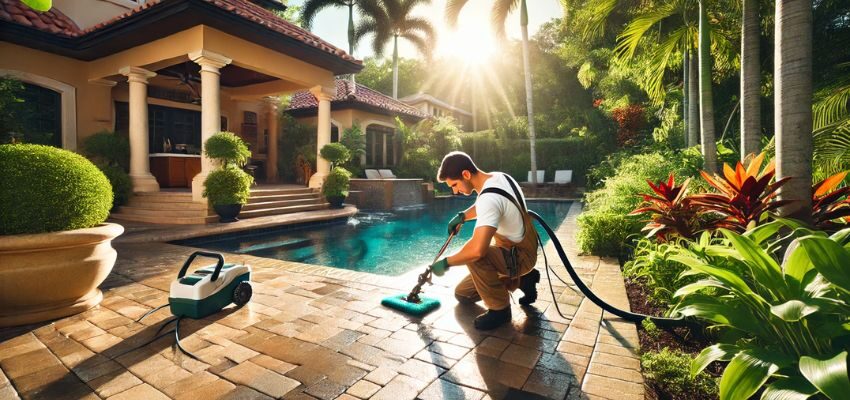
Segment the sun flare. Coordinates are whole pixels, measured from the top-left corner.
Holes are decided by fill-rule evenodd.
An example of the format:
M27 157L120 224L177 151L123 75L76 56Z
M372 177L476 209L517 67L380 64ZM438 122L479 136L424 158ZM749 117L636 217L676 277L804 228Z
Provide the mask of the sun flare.
M479 24L460 23L456 28L445 32L441 38L439 46L437 51L439 55L443 56L449 59L455 59L469 65L482 65L487 63L493 57L496 52L496 45L492 31L487 23Z

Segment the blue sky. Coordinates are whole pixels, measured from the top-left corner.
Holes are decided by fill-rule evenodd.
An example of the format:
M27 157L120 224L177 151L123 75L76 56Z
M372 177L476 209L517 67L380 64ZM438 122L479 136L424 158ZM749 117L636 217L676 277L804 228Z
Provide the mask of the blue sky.
M432 0L431 4L417 7L414 13L430 20L440 34L436 47L437 55L459 55L463 57L468 52L497 52L499 46L490 33L489 13L492 4L490 0L470 0L462 11L459 20L459 30L450 32L444 21L445 0ZM313 23L313 32L322 38L343 49L348 50L347 33L347 8L329 8L320 12ZM528 0L529 14L529 35L533 36L544 22L563 15L560 0ZM514 12L506 21L506 31L509 38L517 39L521 37L519 25L519 12ZM367 39L355 50L355 56L360 59L373 55ZM409 58L418 57L418 53L404 41L400 39L400 56ZM302 5L305 0L289 0L290 5ZM391 56L393 50L389 46L385 51L385 56ZM359 17L355 15L355 22Z

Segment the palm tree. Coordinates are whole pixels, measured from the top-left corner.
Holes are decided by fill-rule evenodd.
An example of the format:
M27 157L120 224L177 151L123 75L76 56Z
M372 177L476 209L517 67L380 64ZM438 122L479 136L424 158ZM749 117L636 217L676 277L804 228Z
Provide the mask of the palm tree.
M775 124L776 136L777 180L786 177L792 178L780 189L780 197L784 199L797 200L779 210L782 215L795 217L807 222L811 222L812 148L812 128L813 124L812 109L812 53L813 5L812 1L786 0L776 0L775 17Z
M743 10L741 46L741 75L740 80L741 102L741 156L742 162L748 154L756 154L760 153L761 121L760 89L761 91L760 51L759 44L760 40L759 27L760 23L758 9L760 0L743 0Z
M700 120L702 152L704 157L704 169L711 173L716 172L717 163L715 131L712 89L711 63L709 30L707 16L705 9L705 2L708 0L699 0L699 43L698 47L699 57L699 80L700 102Z
M359 4L365 15L365 19L355 28L355 44L368 35L374 35L372 42L372 47L376 56L382 56L387 43L392 39L393 47L393 98L398 98L398 41L399 37L406 39L414 45L423 55L430 58L432 50L432 45L436 40L436 33L430 22L425 19L411 16L411 12L417 5L430 3L430 0L361 0Z
M505 36L505 23L507 16L519 6L520 10L520 20L522 36L522 48L525 84L528 127L530 144L531 172L531 183L537 185L537 169L535 140L536 136L534 120L532 86L532 74L530 67L528 41L528 14L526 0L494 0L491 12L491 17L496 33L501 37ZM446 18L451 26L456 26L458 17L462 9L469 0L447 0L446 9Z
M311 30L314 17L322 10L329 7L348 7L349 14L348 23L348 33L349 55L354 55L355 36L354 13L354 7L359 4L359 0L306 0L303 6L301 16L305 29ZM351 93L356 92L355 74L350 74L351 86Z
M689 64L688 69L689 78L688 85L689 114L687 131L689 146L695 146L699 144L699 96L697 80L697 59L691 51L688 51Z

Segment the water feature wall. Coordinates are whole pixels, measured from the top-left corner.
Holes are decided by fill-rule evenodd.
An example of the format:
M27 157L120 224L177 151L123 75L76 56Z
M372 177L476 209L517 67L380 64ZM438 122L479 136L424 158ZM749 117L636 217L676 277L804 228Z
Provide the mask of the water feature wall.
M350 194L346 202L355 204L358 208L368 210L389 210L394 208L422 204L430 202L433 197L432 192L428 190L422 179L351 179L350 186Z

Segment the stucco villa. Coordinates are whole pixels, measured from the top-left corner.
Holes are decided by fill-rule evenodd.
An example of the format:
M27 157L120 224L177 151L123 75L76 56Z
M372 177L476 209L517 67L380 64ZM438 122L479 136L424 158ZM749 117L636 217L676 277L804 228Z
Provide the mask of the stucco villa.
M310 95L317 106L316 122L319 148L331 139L331 101L337 93L334 75L356 73L362 68L361 62L313 34L278 17L271 9L284 10L284 5L272 0L54 0L52 10L39 14L16 0L0 0L0 76L10 76L25 83L27 102L34 102L40 129L55 132L53 145L75 151L87 136L106 129L128 134L131 150L130 175L135 195L153 195L163 186L191 188L191 201L198 204L199 217L206 217L201 185L214 164L200 153L202 142L222 128L236 132L252 145L253 158L266 164L263 179L269 182L277 181L277 135L268 133L277 131L277 96L301 90ZM310 181L311 188L320 187L330 165L319 157L317 172Z
M400 139L396 132L395 117L399 118L406 124L413 124L430 116L405 103L360 84L355 89L349 79L336 79L336 93L331 100L331 142L337 142L345 130L357 124L365 135L366 143L366 153L360 162L367 168L391 168L397 165L400 160ZM309 125L317 125L320 110L317 98L308 91L302 90L293 94L287 112L300 122Z
M399 100L417 109L421 112L431 117L452 116L463 131L473 131L478 130L474 126L472 113L462 108L456 106L427 93L418 93L416 94L404 97Z

